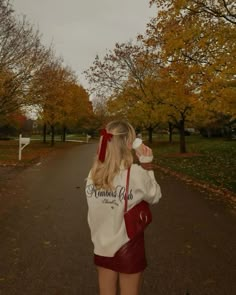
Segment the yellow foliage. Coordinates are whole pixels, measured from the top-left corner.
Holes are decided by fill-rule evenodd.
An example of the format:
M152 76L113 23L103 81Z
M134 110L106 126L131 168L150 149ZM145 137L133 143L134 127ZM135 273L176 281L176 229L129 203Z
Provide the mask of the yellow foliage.
M41 110L40 115L42 121L52 126L57 123L68 126L75 124L79 119L90 115L92 110L88 94L83 87L77 84L71 72L61 66L55 65L51 65L42 69L34 80L32 86L32 92L34 97L38 97L38 104Z

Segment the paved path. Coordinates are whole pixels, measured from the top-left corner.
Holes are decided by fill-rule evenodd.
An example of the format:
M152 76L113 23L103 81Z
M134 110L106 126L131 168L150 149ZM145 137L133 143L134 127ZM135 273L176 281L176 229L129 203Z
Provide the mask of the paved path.
M84 191L85 178L91 165L96 147L92 144L76 146L70 150L60 152L40 165L29 168L19 174L14 181L14 186L18 190L11 188L8 197L12 199L7 209L1 211L0 218L0 295L98 295L96 273L92 259L92 246L87 221L87 206ZM236 216L231 207L218 200L214 201L205 194L200 192L172 177L157 173L157 177L163 192L163 197L158 205L153 207L153 222L146 232L147 253L149 266L145 273L142 291L142 295L236 295L236 289L236 253L235 249L236 235Z

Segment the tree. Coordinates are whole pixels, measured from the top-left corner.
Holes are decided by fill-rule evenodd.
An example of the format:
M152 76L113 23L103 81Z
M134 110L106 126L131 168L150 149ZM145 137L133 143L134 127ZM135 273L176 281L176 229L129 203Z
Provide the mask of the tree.
M202 14L207 16L208 17L212 17L224 19L224 20L233 24L236 24L236 9L234 4L235 4L233 0L213 0L215 1L207 0L179 0L173 1L167 0L151 0L150 3L151 5L155 4L159 7L165 7L166 10L172 6L176 12L177 13L179 13L181 9L184 9L194 14Z
M210 111L224 110L225 115L235 116L235 63L235 42L236 38L233 21L234 14L229 2L225 3L228 11L224 16L220 16L219 1L201 1L206 4L218 6L218 15L203 10L203 6L196 6L197 1L177 0L172 1L154 0L149 3L158 5L157 16L149 22L145 36L140 35L136 46L130 43L116 44L114 50L110 50L102 60L97 56L92 66L86 73L88 79L97 95L104 95L108 99L108 106L109 114L113 116L123 116L132 119L141 125L145 125L147 129L152 130L156 124L166 121L171 127L175 125L180 131L180 152L186 152L184 132L185 122L197 120L197 111L206 107L209 111L205 113L210 115ZM194 11L192 7L200 9Z
M12 113L4 117L4 120L1 121L0 126L0 138L9 138L10 136L14 136L18 134L16 133L22 132L22 131L27 120L27 118L22 112L18 111L13 113Z
M151 144L152 141L153 132L160 124L164 122L165 116L164 105L157 100L156 97L160 97L158 86L158 83L155 83L155 81L149 81L150 85L148 87L148 81L145 82L146 92L146 96L145 98L140 88L133 85L127 85L121 93L115 97L111 97L108 101L108 109L110 116L117 118L123 117L130 121L137 128L144 129L148 131L148 139Z
M109 98L110 112L125 116L125 109L130 111L129 118L131 115L130 103L137 106L144 105L149 115L142 116L136 116L136 122L138 118L139 120L138 124L146 128L149 132L149 141L152 142L152 134L153 130L159 123L157 116L151 115L160 103L158 93L155 89L155 84L157 79L159 65L157 59L152 59L152 54L145 47L138 44L124 43L120 44L116 43L114 50L109 51L101 61L97 55L92 67L84 73L92 86L91 91L96 93L99 98L102 94L107 98ZM124 111L122 114L121 107ZM145 119L148 116L148 120Z
M225 18L207 13L193 11L193 5L196 9L196 3L201 1L160 1L150 1L158 5L158 15L148 24L146 38L143 39L146 45L156 49L159 59L161 51L161 57L165 66L168 71L163 81L169 81L168 89L172 89L172 97L165 99L165 103L169 104L170 107L182 104L184 110L186 104L189 115L195 113L194 117L196 118L196 114L195 109L201 109L206 108L215 112L224 109L227 116L230 111L233 118L235 115L235 86L234 88L235 74L235 31L232 22L225 20ZM179 90L169 86L174 84L169 82L173 75L173 67L176 81L181 81L184 76L188 78L179 85ZM187 88L189 92L189 87L191 87L190 95L191 99L182 100L185 96L183 91L182 98L178 97L177 93ZM215 4L220 2L202 1L201 4ZM173 113L169 115L173 118ZM166 93L163 89L162 94ZM231 21L233 16L231 12ZM185 69L183 72L180 68ZM188 73L187 77L184 73ZM175 96L174 103L172 101ZM181 150L185 150L182 146Z
M32 100L36 103L39 109L39 115L44 127L44 142L46 142L46 127L49 126L51 134L51 145L54 145L55 126L61 127L62 131L62 140L66 141L66 132L69 127L76 126L80 120L86 120L91 113L91 105L89 101L89 95L83 87L77 83L75 73L68 67L63 66L63 59L56 59L52 55L50 62L43 67L37 73L32 81L30 91Z
M48 56L48 50L43 47L40 41L40 37L39 32L34 30L34 29L25 18L18 20L14 16L12 8L8 1L0 0L0 88L0 115L4 116L19 109L27 103L28 83L32 78L34 74L41 66Z
M62 67L62 60L56 59L52 56L50 61L41 68L37 73L34 78L31 82L30 89L31 100L33 100L39 107L39 115L43 123L44 127L44 142L46 142L46 125L50 126L51 136L51 145L54 145L55 125L60 122L62 109L63 109L63 102L64 88L65 78L67 74L66 70Z
M89 96L86 90L80 85L79 85L75 81L71 82L66 82L64 86L64 92L61 111L61 116L60 123L62 126L63 134L62 138L64 142L66 139L66 132L68 128L72 128L78 125L85 127L89 121L89 120L92 115L92 106L89 100Z

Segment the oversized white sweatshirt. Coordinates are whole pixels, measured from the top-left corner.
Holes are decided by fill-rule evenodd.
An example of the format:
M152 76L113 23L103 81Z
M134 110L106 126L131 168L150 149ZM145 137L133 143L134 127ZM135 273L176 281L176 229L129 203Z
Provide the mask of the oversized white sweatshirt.
M126 231L124 220L124 198L126 186L127 169L121 169L119 174L114 179L114 190L108 191L101 189L97 189L95 188L89 174L86 185L86 192L88 207L88 222L91 232L91 238L94 245L94 253L101 256L113 257L117 250L129 240ZM130 172L130 176L128 200L128 210L143 200L144 200L151 204L157 203L161 197L161 192L159 184L156 181L153 171L149 171L145 170L140 166L136 164L132 164Z

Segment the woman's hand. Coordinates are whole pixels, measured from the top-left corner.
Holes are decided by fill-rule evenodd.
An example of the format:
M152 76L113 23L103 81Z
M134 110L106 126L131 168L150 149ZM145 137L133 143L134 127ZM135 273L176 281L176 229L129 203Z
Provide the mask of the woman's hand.
M151 163L153 159L153 156L152 149L147 146L143 144L136 150L136 154L138 158L140 163Z
M140 149L136 150L136 154L138 158L141 156L147 157L151 157L153 156L152 149L147 146L143 144L142 143L141 150Z

